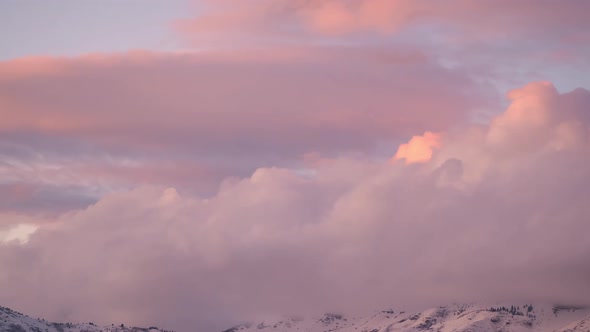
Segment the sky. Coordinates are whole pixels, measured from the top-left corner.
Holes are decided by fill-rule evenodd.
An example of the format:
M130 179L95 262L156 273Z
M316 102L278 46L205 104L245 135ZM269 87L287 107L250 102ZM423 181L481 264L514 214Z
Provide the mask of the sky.
M325 312L357 312L385 308L423 308L454 302L534 301L582 304L590 297L590 206L590 65L590 2L583 0L470 1L374 0L81 0L27 1L0 1L0 290L0 305L51 320L157 326L178 331L221 331L239 323L286 315L320 315Z

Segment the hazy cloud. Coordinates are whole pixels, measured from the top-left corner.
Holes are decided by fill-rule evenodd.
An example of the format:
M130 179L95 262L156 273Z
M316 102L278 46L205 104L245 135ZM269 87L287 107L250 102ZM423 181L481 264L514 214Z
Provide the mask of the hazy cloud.
M212 198L179 194L174 188L148 187L106 195L91 207L64 215L57 220L58 227L39 229L26 245L4 245L0 253L0 283L6 287L0 300L50 318L157 324L181 330L218 330L241 320L270 315L317 312L325 310L355 310L385 306L419 306L452 301L493 301L515 299L575 302L586 301L590 293L590 271L584 268L590 244L586 240L590 170L588 91L580 90L560 95L549 83L534 83L509 93L510 106L487 126L464 126L446 132L444 142L426 163L408 165L402 161L390 163L352 157L330 159L310 158L308 173L286 168L259 168L250 177L227 179ZM535 141L523 139L523 131Z

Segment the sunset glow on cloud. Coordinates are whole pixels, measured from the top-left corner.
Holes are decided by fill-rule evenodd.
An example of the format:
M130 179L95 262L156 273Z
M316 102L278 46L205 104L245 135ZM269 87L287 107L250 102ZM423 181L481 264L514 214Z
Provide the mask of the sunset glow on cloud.
M44 31L24 31L39 36L35 43L0 49L0 304L54 320L116 322L164 326L180 331L220 331L239 322L271 316L374 309L395 304L419 308L457 301L547 301L581 303L590 299L589 241L590 223L590 60L590 2L573 0L556 1L264 0L242 1L174 0L174 10L154 1L128 24L136 28L116 34L97 34L115 13L133 16L138 2L107 1L92 23L66 19L68 30L81 25L94 41L82 47L42 43ZM40 21L50 19L8 0L0 10ZM53 27L45 33L49 41L65 32ZM150 24L155 40L138 28L145 22ZM66 9L72 2L57 0Z
M427 162L431 160L434 149L441 147L441 139L440 135L428 131L420 136L414 136L406 143L400 145L394 157L396 159L404 159L408 163L416 163Z

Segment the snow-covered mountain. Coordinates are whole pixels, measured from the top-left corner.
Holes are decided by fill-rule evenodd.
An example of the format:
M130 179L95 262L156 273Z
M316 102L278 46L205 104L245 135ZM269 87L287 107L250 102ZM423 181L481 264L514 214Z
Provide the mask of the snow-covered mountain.
M443 306L419 312L412 312L392 310L377 311L367 316L350 316L338 314L326 314L320 317L312 319L291 318L273 322L266 321L253 324L244 324L233 327L223 332L376 332L393 332L428 331L453 332L590 332L590 309L581 307L556 305L520 304L488 306L472 304L454 304L456 305Z
M29 316L10 309L5 307L0 306L0 332L173 332L160 329L156 327L143 328L137 327L130 327L123 325L117 325L99 326L93 323L59 323L49 322L43 319L33 318Z
M377 311L367 316L350 316L339 314L326 314L320 317L307 319L301 318L290 318L271 322L267 321L250 324L242 324L228 329L222 332L394 332L427 331L452 332L590 332L590 308L533 304L508 304L491 306L471 304L456 304L434 308L419 312L399 311L390 309ZM0 332L172 332L154 327L144 328L121 325L98 326L92 323L55 323L29 316L0 306Z

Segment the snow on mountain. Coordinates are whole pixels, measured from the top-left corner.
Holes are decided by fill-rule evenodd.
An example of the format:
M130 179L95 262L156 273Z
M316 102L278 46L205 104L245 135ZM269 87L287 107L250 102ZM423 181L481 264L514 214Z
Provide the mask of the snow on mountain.
M33 318L29 316L10 309L5 307L0 306L0 332L173 332L160 329L156 327L143 328L137 327L130 327L123 325L98 326L93 323L59 323L49 322L43 319Z
M400 311L388 309L374 312L366 316L350 316L332 313L311 319L295 318L238 325L222 332L417 332L421 331L448 332L590 332L590 308L558 305L522 304L509 304L488 306L472 304L456 304L429 309L419 312ZM153 327L145 328L116 325L99 326L92 323L56 323L32 317L0 306L0 332L172 332Z
M372 315L359 317L336 314L326 314L322 317L311 319L287 319L274 322L261 322L254 324L244 324L233 327L222 332L377 332L394 332L427 331L450 332L580 332L590 332L590 309L580 307L566 306L519 304L488 306L470 304L457 304L430 309L420 312L411 312L391 310L376 311Z

